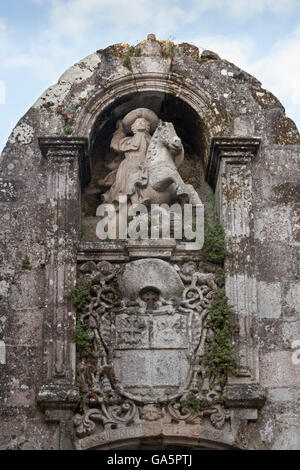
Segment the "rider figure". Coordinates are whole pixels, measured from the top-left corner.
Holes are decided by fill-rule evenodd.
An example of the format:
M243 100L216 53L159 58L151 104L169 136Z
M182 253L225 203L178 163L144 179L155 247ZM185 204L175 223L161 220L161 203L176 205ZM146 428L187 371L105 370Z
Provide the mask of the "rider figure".
M110 203L118 202L120 195L127 195L132 203L145 203L146 199L143 194L143 189L147 187L148 183L148 171L144 163L151 138L150 132L153 133L158 123L159 119L153 111L145 108L139 108L127 114L123 120L117 122L117 128L114 134L110 145L112 149L119 153L124 152L125 158L121 163L117 171L115 181L109 190L103 196L105 202ZM131 136L126 136L130 131L134 134Z

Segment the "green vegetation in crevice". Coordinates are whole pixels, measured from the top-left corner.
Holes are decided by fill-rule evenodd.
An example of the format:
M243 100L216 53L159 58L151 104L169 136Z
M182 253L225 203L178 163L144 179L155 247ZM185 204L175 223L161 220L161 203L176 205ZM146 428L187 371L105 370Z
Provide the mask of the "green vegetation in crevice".
M63 128L63 133L66 135L71 135L73 131L73 127L69 126L70 125L65 125Z
M160 401L155 403L155 407L161 410L163 409L163 408L176 403L177 402L173 399L171 400L169 399L165 399L167 400Z
M80 107L82 103L80 102L76 102L78 103L73 103L72 106L72 110L75 114L76 112Z
M72 340L76 346L76 351L81 359L84 355L92 355L92 347L93 341L89 334L89 326L82 323L81 318L81 314L84 308L89 301L91 297L90 293L91 289L91 283L82 277L77 280L76 286L72 289L70 293L70 297L76 310L76 325L75 329L73 333Z
M138 48L134 49L134 48L128 52L123 56L122 65L132 72L131 58L134 57L140 57L141 55L141 48Z
M228 253L226 247L225 233L223 227L218 220L215 209L214 198L213 193L209 198L206 204L205 209L204 232L204 244L202 250L202 255L205 260L216 264L223 265L225 257Z
M78 102L77 103L73 103L71 107L72 111L71 115L66 111L64 105L59 105L56 110L58 114L62 117L64 121L63 132L64 135L70 135L73 133L74 125L76 120L78 108L79 109L86 101L85 97Z
M227 253L224 230L222 225L216 220L210 220L205 217L204 232L204 245L202 249L202 254L205 260L215 263L220 264L224 262L225 257Z
M73 131L73 127L75 122L76 116L76 112L74 112L70 115L67 113L63 105L59 105L57 108L57 113L62 117L64 121L63 132L64 135L70 135Z
M170 43L166 45L167 44L162 44L160 48L160 54L163 59L173 58L174 56L174 44L170 42Z
M186 158L179 170L179 172L184 181L192 185L198 193L205 207L204 234L204 245L202 249L202 256L204 260L217 264L222 265L227 254L225 236L224 230L217 217L215 208L214 195L210 187L205 183L204 179L203 168L201 162L190 158Z
M85 325L80 322L80 319L78 315L75 329L73 333L72 340L75 343L76 347L76 351L80 358L81 358L85 355L92 355L92 349L93 341L89 334L89 329L88 325Z
M196 413L201 411L205 408L207 407L207 403L205 406L204 402L203 402L195 396L195 394L191 392L186 398L180 401L180 405L182 408L186 408L191 410L195 412Z
M78 280L75 287L71 290L70 295L70 297L76 309L77 313L81 313L83 310L84 306L88 303L91 298L90 292L91 290L91 282L82 277L78 279Z
M180 402L181 409L182 408L188 409L196 413L200 412L208 408L209 408L214 404L223 404L224 400L222 396L216 398L213 402L203 399L202 400L198 398L197 397L194 392L190 392L188 396L184 399L183 398Z
M225 291L225 276L223 266L225 258L228 253L226 247L225 233L223 227L218 220L216 213L214 194L211 192L205 207L204 234L204 245L202 249L202 255L205 260L220 265L215 272L218 289L215 293L208 315L208 325L213 334L208 336L206 340L205 352L203 358L203 363L206 369L206 373L210 380L211 386L218 385L222 388L225 386L229 373L235 373L237 370L237 352L235 347L232 342L236 327L233 320L232 314Z
M226 384L229 373L236 373L237 369L237 357L236 350L232 342L233 337L235 330L235 326L233 322L231 310L225 292L225 288L223 287L216 290L212 304L209 310L208 325L214 334L206 339L206 343L205 352L202 360L207 372L207 376L210 377L214 385L219 385L223 388Z
M130 56L129 54L125 54L127 55L123 58L122 65L128 69L128 70L132 71L131 60Z
M194 392L190 392L186 397L180 400L176 400L174 399L170 400L166 400L156 403L155 405L158 409L162 409L167 406L176 404L177 401L181 410L190 410L195 413L199 413L204 410L211 407L214 404L223 404L225 399L221 396L212 402L204 399L199 399Z
M87 232L86 225L85 225L83 221L82 220L81 225L79 233L79 241L88 241L86 240Z
M21 266L22 270L31 270L32 268L31 263L30 265L30 261L27 255L22 261L22 262Z

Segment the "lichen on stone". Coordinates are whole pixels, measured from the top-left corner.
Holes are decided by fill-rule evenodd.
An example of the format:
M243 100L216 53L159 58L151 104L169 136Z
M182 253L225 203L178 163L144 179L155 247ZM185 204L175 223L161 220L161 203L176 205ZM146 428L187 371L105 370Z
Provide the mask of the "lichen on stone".
M10 137L9 138L8 142L12 144L17 143L28 145L32 142L34 134L34 130L33 127L25 122L22 122L22 123L16 126L13 131Z
M251 89L251 93L256 102L259 104L262 109L283 108L282 104L279 101L272 93L262 88L257 87L252 85Z

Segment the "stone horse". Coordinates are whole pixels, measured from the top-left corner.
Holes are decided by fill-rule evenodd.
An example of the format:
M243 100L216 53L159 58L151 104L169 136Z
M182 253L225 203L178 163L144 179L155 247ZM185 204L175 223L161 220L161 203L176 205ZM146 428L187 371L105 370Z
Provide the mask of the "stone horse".
M193 186L189 184L185 184L179 173L177 168L181 165L184 159L184 151L182 143L176 132L172 123L160 121L153 135L146 155L145 164L148 174L148 184L143 193L151 203L155 203L160 204L165 203L169 204L174 202L187 203L194 205L202 204L198 195Z

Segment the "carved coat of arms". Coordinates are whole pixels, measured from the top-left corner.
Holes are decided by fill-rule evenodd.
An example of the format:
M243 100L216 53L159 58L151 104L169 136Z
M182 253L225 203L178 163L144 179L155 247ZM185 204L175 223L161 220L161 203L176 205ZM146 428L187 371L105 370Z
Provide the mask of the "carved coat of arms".
M95 422L101 422L103 426L132 422L139 415L141 419L147 419L151 407L151 419L153 419L153 406L162 406L167 403L168 412L175 419L195 419L196 414L176 406L176 400L184 398L191 392L197 392L199 396L200 384L207 391L200 398L209 402L217 396L217 392L211 390L207 399L208 382L205 384L201 361L206 337L209 332L207 318L214 292L216 287L214 274L197 272L194 263L190 262L179 267L158 259L143 259L126 264L125 270L119 265L113 265L107 262L89 262L81 267L82 274L92 283L90 303L83 315L83 322L88 322L93 339L93 359L82 358L78 366L79 378L84 396L84 415L77 415L75 422L78 437L82 437L91 433L95 426ZM217 406L209 411L223 425L225 417ZM161 415L161 411L155 411L155 419Z

